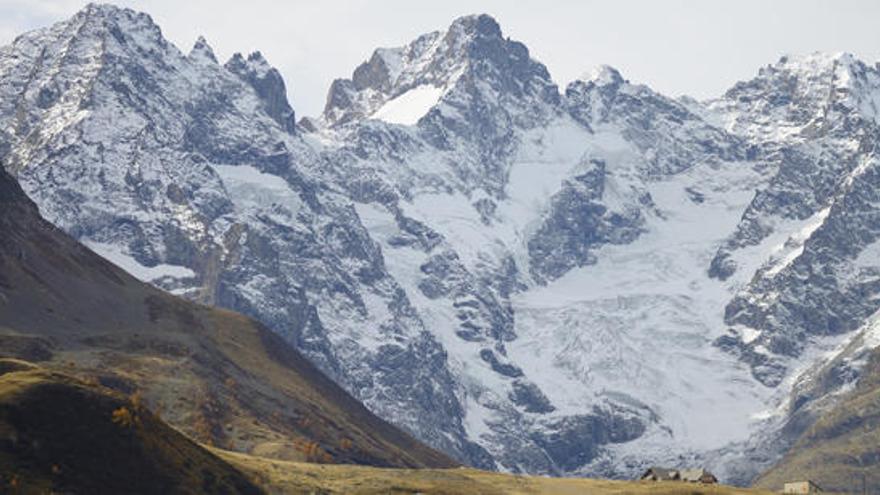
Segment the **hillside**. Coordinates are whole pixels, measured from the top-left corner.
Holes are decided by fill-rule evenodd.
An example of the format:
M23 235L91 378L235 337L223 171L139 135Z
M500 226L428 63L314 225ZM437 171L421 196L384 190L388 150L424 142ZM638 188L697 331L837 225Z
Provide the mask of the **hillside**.
M812 479L827 492L852 493L880 493L880 401L880 350L875 350L856 388L848 394L834 407L821 416L798 440L781 461L757 479L754 486L767 489L778 490L786 480Z
M199 493L222 494L258 494L263 492L240 472L201 446L193 442L143 408L121 396L58 373L50 372L19 361L1 359L0 367L0 493Z
M8 174L0 172L0 269L0 356L24 359L136 397L172 425L198 441L229 449L286 459L408 467L446 467L454 463L373 415L266 328L242 315L200 306L164 293L138 281L41 219L37 209Z

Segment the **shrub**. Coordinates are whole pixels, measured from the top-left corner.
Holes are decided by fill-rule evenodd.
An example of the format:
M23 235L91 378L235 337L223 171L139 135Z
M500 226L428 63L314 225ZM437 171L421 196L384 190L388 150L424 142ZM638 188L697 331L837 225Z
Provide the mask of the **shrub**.
M332 455L322 449L318 442L307 440L309 439L301 439L296 442L296 448L304 455L306 462L321 463L332 463L333 459Z

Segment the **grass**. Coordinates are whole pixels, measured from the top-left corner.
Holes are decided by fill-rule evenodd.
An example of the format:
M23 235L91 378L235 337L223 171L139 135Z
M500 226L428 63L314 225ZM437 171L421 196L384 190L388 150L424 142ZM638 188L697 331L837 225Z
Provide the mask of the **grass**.
M768 494L773 492L737 488L719 485L698 485L675 482L662 483L617 481L576 478L557 478L511 475L466 468L434 469L395 469L345 465L321 465L268 459L214 449L216 454L249 475L254 482L262 486L270 493L281 495L301 493L371 495L400 493L498 495L552 494L567 495L584 494L607 495L639 494L680 495L714 494L721 495L748 494Z

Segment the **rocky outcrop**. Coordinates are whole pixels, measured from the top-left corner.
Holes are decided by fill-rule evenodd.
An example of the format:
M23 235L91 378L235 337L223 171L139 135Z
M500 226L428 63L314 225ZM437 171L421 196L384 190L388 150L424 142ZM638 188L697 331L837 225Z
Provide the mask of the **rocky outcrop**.
M250 54L246 59L239 53L234 54L232 58L225 64L225 68L230 72L237 75L252 86L257 95L263 100L265 113L278 123L281 128L290 133L294 133L296 126L295 112L290 105L287 98L287 90L283 79L279 71L270 65L258 50Z

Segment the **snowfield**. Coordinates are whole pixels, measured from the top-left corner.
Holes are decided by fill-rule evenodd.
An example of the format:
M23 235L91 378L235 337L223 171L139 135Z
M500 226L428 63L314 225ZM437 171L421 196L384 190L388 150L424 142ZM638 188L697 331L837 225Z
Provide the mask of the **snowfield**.
M438 103L443 94L444 90L430 85L424 85L412 89L390 100L370 116L372 118L395 124L408 125L413 125Z

